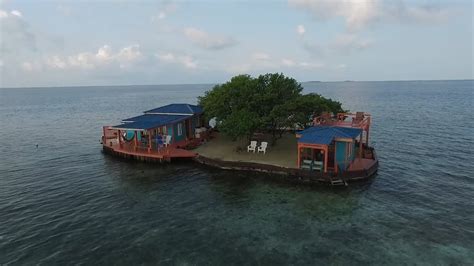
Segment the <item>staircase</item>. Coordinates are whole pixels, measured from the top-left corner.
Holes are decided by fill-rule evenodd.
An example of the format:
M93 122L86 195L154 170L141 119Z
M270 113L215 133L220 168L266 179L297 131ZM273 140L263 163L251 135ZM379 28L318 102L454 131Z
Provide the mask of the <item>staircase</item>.
M330 178L330 182L332 186L348 186L348 183L344 180L337 177L332 177L334 178Z

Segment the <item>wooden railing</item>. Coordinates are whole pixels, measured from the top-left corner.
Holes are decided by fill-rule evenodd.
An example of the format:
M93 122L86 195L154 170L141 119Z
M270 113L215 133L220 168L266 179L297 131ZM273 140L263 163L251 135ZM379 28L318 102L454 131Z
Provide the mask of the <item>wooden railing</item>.
M367 113L363 113L361 117L356 117L362 113L357 114L351 113L339 113L335 116L326 113L322 115L318 116L313 119L313 125L318 125L339 126L346 127L365 128L369 127L370 123L371 115ZM345 121L350 117L351 121Z

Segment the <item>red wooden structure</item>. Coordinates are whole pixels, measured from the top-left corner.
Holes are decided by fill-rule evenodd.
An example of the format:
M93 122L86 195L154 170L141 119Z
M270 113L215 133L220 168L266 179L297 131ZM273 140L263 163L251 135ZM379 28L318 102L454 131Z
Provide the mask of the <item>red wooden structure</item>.
M318 170L325 173L330 172L336 174L347 171L357 171L370 168L376 162L370 151L369 142L369 136L371 120L370 114L361 112L355 113L338 113L336 116L326 113L314 118L312 127L297 133L298 143L297 147L298 151L297 164L297 168L306 168L312 170ZM320 155L318 160L317 155ZM356 157L356 150L358 153Z

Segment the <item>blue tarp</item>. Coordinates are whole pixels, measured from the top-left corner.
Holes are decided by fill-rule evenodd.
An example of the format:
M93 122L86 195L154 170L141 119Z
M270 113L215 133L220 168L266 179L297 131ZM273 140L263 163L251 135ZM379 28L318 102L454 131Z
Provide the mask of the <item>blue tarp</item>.
M164 113L171 114L175 113L182 114L199 114L203 112L202 108L198 106L189 104L170 104L168 105L156 108L151 110L145 111L145 113Z
M146 114L139 116L130 118L123 120L123 124L115 126L112 128L127 129L140 129L144 130L151 129L166 125L173 124L188 119L192 115L162 115Z
M314 126L309 128L302 131L298 132L301 136L298 140L299 143L320 144L325 145L330 145L335 138L349 138L353 139L361 134L362 130L357 128L340 127L320 126Z

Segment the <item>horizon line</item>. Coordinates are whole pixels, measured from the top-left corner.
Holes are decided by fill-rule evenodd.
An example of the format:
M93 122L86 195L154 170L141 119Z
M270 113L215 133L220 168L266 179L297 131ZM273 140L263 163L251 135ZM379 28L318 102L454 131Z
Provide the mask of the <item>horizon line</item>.
M141 86L167 86L190 85L213 85L222 84L225 82L217 83L174 83L152 84L122 84L100 85L73 85L43 86L11 87L0 87L0 89L34 89L39 88L37 89L44 88L71 88L94 87L118 87ZM342 82L340 83L357 82L402 82L425 81L474 81L474 78L464 78L462 79L422 79L392 80L343 80L325 81L315 80L299 81L297 80L300 84L317 82L318 83L335 83Z

